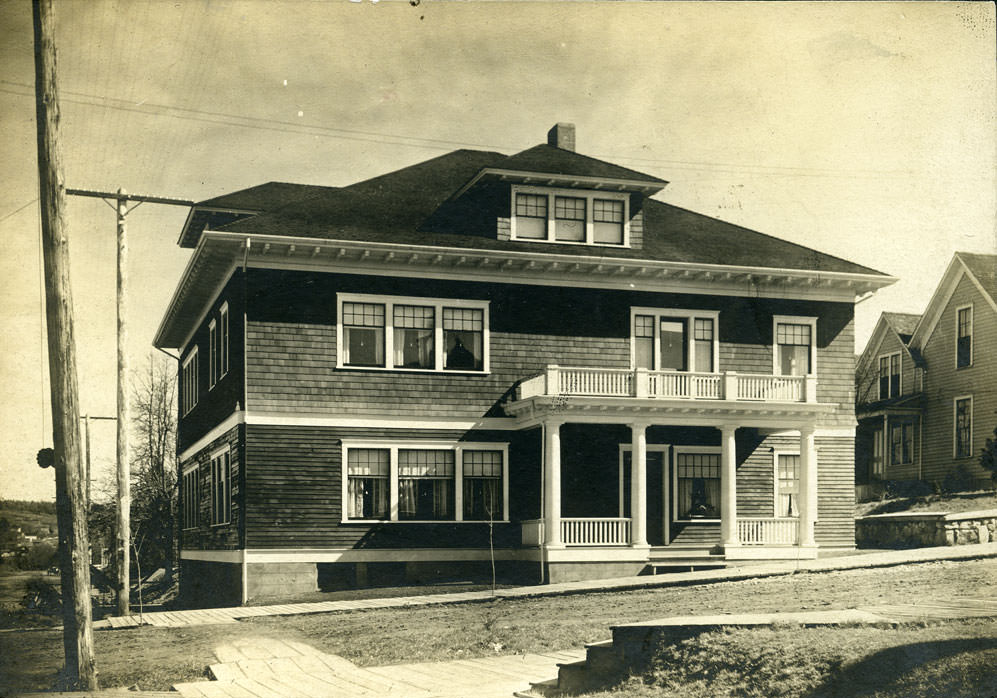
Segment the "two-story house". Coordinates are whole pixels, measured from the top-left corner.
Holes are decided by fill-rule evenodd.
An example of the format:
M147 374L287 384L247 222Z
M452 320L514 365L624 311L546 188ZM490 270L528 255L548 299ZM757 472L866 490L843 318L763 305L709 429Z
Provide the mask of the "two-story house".
M856 436L856 481L861 493L874 494L885 481L921 480L942 485L947 477L963 473L978 484L989 483L990 475L979 467L979 454L997 422L997 256L959 252L952 258L923 315L883 313L856 367L856 411L859 424Z
M501 573L536 582L636 574L671 560L814 557L818 550L854 547L854 301L895 279L871 269L655 200L665 180L575 153L573 125L557 124L544 143L515 154L461 150L342 188L271 183L195 204L181 232L180 245L195 250L155 338L156 346L179 350L183 594L200 602L237 603L256 596L474 572L495 559Z

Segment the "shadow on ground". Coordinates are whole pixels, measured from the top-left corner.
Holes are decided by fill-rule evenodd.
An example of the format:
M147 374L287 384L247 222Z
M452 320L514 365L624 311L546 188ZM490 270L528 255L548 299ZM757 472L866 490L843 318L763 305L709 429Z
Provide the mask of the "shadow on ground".
M835 673L820 686L808 694L805 698L859 698L877 695L894 696L917 696L921 698L948 698L954 696L997 696L997 638L972 638L934 641L904 645L880 651ZM961 670L952 672L953 662Z

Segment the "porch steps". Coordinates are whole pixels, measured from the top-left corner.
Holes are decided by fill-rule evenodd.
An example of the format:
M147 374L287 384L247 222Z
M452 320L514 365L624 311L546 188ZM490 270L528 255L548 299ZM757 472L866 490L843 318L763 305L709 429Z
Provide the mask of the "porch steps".
M698 569L720 569L728 566L724 555L718 552L714 552L715 548L705 549L701 546L685 545L673 545L666 548L655 548L650 552L648 566L652 574L657 574L661 572L694 571Z

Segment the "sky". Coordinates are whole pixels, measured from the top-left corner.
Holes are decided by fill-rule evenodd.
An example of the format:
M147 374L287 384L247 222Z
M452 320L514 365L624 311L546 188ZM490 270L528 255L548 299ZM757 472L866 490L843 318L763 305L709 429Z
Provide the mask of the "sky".
M66 187L200 200L268 181L343 186L464 147L513 153L544 141L549 126L566 121L577 125L577 151L667 179L670 183L656 198L854 261L900 278L856 307L857 352L861 351L881 311L921 312L955 250L997 253L995 14L993 3L560 2L220 1L56 0L64 175ZM53 499L53 474L35 466L36 449L52 444L43 325L30 2L0 2L0 156L5 180L0 190L0 314L5 351L0 352L0 498ZM81 413L110 417L115 411L115 223L113 210L100 199L67 197ZM191 252L175 245L187 209L144 203L128 215L128 347L133 373L164 357L151 347L152 338ZM95 481L109 482L114 456L114 423L94 422L92 447Z

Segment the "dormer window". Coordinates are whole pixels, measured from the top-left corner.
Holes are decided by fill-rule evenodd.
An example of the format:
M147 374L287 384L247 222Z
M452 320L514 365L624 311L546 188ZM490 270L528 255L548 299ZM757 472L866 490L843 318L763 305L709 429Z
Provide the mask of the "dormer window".
M628 205L629 195L625 193L518 186L513 186L513 217L511 239L541 241L568 244L580 244L614 246L629 246Z

